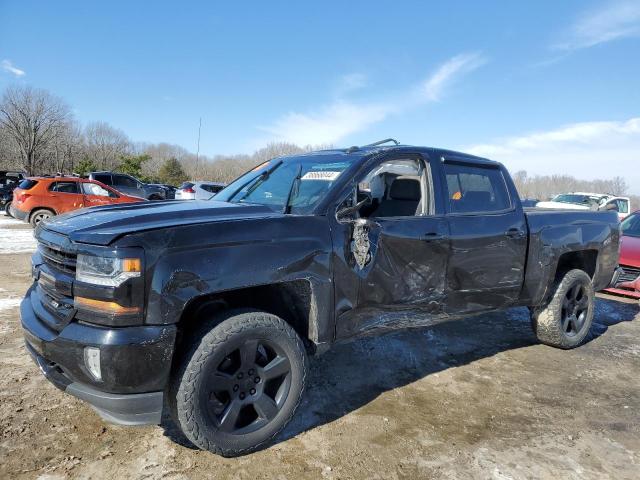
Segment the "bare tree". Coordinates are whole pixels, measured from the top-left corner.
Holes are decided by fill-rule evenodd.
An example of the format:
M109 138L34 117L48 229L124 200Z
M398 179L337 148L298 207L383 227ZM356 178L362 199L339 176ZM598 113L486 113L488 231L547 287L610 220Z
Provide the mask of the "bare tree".
M22 168L29 174L35 173L44 159L44 153L54 140L64 125L72 119L68 106L60 99L54 96L47 91L26 86L14 86L6 89L0 104L0 124L7 134L13 141L17 147L20 157Z
M86 151L86 156L97 165L106 170L112 170L118 166L121 157L132 152L132 147L131 142L126 134L122 131L111 126L105 122L94 122L87 125L85 129Z

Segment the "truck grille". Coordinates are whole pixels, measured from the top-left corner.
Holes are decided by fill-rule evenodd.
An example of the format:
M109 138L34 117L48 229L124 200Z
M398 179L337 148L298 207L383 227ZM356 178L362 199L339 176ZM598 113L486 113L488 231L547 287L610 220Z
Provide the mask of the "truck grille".
M623 271L624 272L620 275L619 282L631 282L637 279L640 275L640 267L633 267L624 265L620 265Z
M46 245L42 243L39 243L39 250L45 262L50 266L64 272L75 274L76 268L76 263L77 255L74 253L65 252L50 245Z

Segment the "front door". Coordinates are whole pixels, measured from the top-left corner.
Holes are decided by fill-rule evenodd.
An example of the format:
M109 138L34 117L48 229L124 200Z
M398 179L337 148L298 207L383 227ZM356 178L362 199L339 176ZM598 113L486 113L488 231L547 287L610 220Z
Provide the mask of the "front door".
M417 325L419 321L433 318L440 314L445 292L445 275L449 248L446 216L434 210L434 188L428 162L418 155L407 158L386 158L375 165L359 182L357 199L370 197L372 204L361 209L358 218L349 223L348 238L345 250L351 259L352 284L341 269L336 270L341 277L336 282L347 284L335 292L340 297L349 292L348 285L357 287L353 308L337 317L337 338L349 337L372 329L402 327L408 324ZM336 298L338 308L345 301L341 298Z
M448 158L442 166L444 188L449 225L451 246L447 275L447 289L446 312L452 314L494 309L510 305L518 298L524 279L527 243L527 228L524 214L518 203L513 201L504 174L498 165L465 164Z
M81 183L82 188L85 200L85 205L88 207L93 206L108 205L113 203L111 196L117 197L111 192L96 183L90 181Z

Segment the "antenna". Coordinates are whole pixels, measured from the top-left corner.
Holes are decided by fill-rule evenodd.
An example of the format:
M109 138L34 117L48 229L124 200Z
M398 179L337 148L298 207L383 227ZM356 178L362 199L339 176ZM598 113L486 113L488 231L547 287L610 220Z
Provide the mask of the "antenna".
M196 181L198 178L198 173L199 153L200 148L201 128L202 120L200 116L199 121L198 135L197 144L197 151L196 158L195 173Z

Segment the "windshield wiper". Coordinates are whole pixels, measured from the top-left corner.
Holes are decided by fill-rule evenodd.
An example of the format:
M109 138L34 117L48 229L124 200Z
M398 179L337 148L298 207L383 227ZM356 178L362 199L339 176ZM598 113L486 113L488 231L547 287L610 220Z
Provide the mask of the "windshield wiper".
M257 182L250 187L243 197L238 200L241 201L249 195L271 175L277 168L283 164L283 160L279 160L281 161L276 162L272 167L266 170L256 177L253 178L241 185L227 200L227 202L231 202L234 198L239 193L247 186L253 182Z
M301 177L302 168L302 164L299 164L298 166L296 175L293 180L284 206L283 213L288 215L291 211L291 201L294 195L294 190L296 195L297 195L299 189L299 185Z

